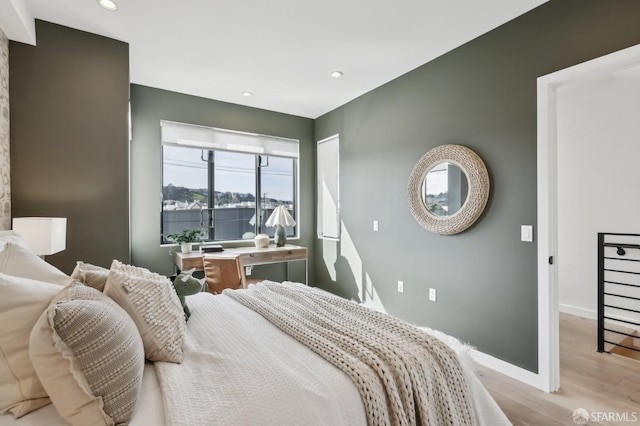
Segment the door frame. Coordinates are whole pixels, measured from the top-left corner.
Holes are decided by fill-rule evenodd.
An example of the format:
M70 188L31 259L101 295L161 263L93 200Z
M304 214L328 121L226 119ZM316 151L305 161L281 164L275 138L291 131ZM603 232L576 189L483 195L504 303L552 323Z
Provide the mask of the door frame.
M640 44L537 78L537 162L538 270L538 371L535 386L547 392L558 391L560 384L559 334L559 308L557 259L550 265L549 259L556 256L558 244L557 223L558 210L557 195L557 163L558 141L557 90L561 87L578 84L601 75L623 70L627 68L640 65Z

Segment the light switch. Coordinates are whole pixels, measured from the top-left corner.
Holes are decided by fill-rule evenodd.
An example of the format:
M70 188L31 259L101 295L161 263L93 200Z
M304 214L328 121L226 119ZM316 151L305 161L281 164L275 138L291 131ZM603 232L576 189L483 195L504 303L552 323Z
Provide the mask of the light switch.
M436 289L432 288L429 288L429 300L435 302L436 300Z
M373 230L374 232L378 232L379 228L379 225L378 220L374 220L373 223Z
M533 242L533 226L531 225L522 225L521 228L521 241L526 242Z

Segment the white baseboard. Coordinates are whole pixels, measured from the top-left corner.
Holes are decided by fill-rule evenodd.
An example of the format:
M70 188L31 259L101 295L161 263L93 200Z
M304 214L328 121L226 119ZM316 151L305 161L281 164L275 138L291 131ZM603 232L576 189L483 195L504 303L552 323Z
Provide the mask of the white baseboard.
M578 316L584 318L595 320L597 320L597 311L569 305L563 304L559 304L559 310L560 312ZM633 318L617 315L608 314L609 317L621 320L620 322L613 320L605 320L607 321L626 328L640 330L640 327L630 324L624 321L640 322L637 318Z
M494 370L514 379L546 392L549 391L544 384L540 375L489 355L472 348L471 356L475 361L481 365ZM565 313L578 316L584 318L595 320L597 319L597 312L592 310L564 304L559 304L559 311ZM611 321L617 324L630 328L636 328L631 325L623 322ZM626 318L621 316L617 316L618 319L625 320L629 320L633 321L635 319Z
M597 312L593 310L583 308L570 305L563 304L559 304L559 312L565 313L577 316L584 318L596 320L597 318Z
M514 379L534 387L543 391L548 392L544 385L542 385L542 380L539 374L527 370L479 351L476 349L472 349L471 356L475 361L481 365L492 369Z

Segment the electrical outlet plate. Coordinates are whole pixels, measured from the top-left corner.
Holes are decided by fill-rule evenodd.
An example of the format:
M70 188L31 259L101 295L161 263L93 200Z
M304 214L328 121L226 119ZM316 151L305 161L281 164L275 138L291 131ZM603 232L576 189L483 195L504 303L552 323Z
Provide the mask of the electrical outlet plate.
M404 289L404 286L403 281L398 281L397 284L397 289L399 293L403 293Z
M436 289L432 288L429 288L429 300L435 302L436 300Z
M533 242L533 226L531 225L521 225L521 241L526 242Z

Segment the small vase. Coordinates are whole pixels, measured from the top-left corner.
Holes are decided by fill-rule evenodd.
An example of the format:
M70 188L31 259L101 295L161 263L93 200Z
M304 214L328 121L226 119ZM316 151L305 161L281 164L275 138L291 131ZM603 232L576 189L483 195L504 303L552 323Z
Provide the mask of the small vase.
M276 232L275 231L274 241L276 245L276 246L281 247L285 245L286 243L286 233L284 227L281 225L277 225Z
M269 236L265 234L259 234L254 238L255 246L258 248L264 248L268 247L269 243Z
M184 243L181 243L181 252L186 254L187 253L191 253L192 249L192 244L194 243L188 242Z

